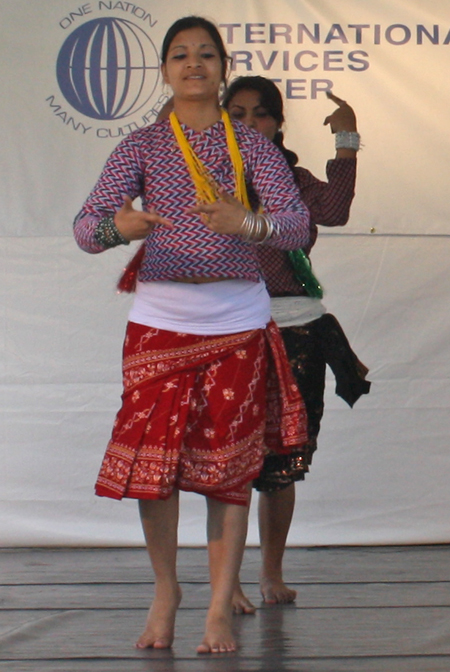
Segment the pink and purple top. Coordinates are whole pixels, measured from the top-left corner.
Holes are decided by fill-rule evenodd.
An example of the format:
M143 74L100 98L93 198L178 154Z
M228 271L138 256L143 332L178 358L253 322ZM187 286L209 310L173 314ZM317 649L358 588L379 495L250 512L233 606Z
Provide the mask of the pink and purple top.
M188 214L188 209L196 204L196 192L183 156L167 119L129 134L117 147L108 159L96 185L84 204L74 223L74 235L79 246L88 253L99 253L105 249L95 240L94 233L101 218L114 214L122 207L125 194L132 198L141 197L143 210L154 208L161 215L173 222L174 229L157 224L146 239L145 254L139 273L139 281L169 280L182 277L238 278L257 282L262 278L255 244L244 241L240 236L215 233L209 230L198 215ZM243 161L250 202L255 212L261 204L274 223L274 233L266 245L285 250L307 247L310 241L309 212L301 199L298 186L280 151L268 140L254 130L235 120L233 126ZM230 193L234 193L234 174L227 147L224 124L220 121L200 133L182 125L184 132L193 149L217 183Z

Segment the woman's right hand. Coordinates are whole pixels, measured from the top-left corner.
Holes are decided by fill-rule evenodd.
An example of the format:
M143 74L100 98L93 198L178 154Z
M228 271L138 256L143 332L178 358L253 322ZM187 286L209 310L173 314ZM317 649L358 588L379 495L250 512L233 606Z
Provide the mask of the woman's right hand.
M159 224L173 228L173 223L169 220L158 215L153 207L148 211L135 210L130 196L125 196L122 208L118 210L114 217L114 223L121 235L129 241L145 239L153 229L155 225Z

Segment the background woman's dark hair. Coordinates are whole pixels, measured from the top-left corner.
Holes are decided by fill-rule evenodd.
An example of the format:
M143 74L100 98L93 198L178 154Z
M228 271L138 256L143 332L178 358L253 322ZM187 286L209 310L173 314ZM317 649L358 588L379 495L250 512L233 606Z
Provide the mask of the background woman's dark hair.
M258 76L241 76L236 79L228 86L222 104L225 109L228 109L234 96L239 92L243 90L249 90L257 92L260 98L260 104L277 123L281 127L284 121L283 102L281 94L277 86L270 80L264 77ZM282 152L291 168L294 168L298 162L298 156L292 151L286 148L283 143L284 137L282 131L278 130L273 140Z
M177 20L168 30L163 41L161 52L161 60L163 64L166 63L168 53L171 43L178 33L195 28L202 28L208 33L218 50L222 65L222 78L225 83L228 65L230 58L227 53L221 36L217 27L210 21L202 17L196 16L188 16Z

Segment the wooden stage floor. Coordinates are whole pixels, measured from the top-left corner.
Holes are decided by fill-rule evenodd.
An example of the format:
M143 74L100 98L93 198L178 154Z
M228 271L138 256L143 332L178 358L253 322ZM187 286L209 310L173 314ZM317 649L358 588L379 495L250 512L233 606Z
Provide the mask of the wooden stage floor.
M0 671L6 672L369 672L450 672L450 545L388 547L290 548L286 554L286 580L299 591L296 604L286 606L264 606L260 601L258 587L259 549L246 549L242 573L245 590L258 607L256 616L234 616L235 629L239 644L238 653L207 656L196 655L196 645L200 642L209 595L206 550L202 548L181 548L179 555L179 575L184 595L177 622L177 635L173 649L168 651L135 650L133 643L144 623L153 587L145 549L0 549Z

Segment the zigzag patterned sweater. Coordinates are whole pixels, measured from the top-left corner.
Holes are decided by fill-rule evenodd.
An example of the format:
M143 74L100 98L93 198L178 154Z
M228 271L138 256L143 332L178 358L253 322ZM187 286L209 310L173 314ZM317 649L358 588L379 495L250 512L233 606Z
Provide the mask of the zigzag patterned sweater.
M209 230L198 215L187 214L187 210L196 204L196 193L183 157L167 119L129 134L114 150L107 161L98 181L74 223L74 235L79 246L88 253L98 253L104 250L94 239L95 230L101 218L116 212L122 207L124 196L140 197L144 211L154 207L158 213L174 222L174 229L157 225L146 239L145 255L139 274L139 281L169 280L182 277L238 278L258 282L261 278L255 245L242 240L240 236L219 234ZM250 200L255 211L261 204L274 221L274 234L267 244L280 249L293 249L307 246L310 238L309 212L301 200L298 187L282 155L271 141L235 120L233 124L243 161ZM201 133L183 126L187 138L196 153L218 183L231 194L234 190L233 171L227 148L224 124L220 121Z

